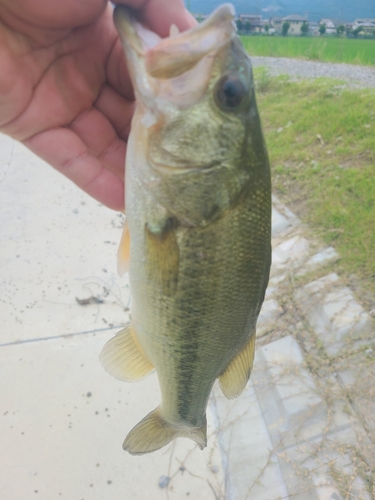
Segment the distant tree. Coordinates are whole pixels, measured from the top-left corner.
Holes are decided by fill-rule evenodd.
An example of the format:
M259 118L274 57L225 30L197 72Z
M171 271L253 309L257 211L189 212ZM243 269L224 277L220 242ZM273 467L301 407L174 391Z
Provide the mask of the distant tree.
M236 22L237 29L238 31L242 31L243 29L243 23L241 19L238 19Z
M345 30L345 26L341 24L341 25L338 26L336 30L338 35L340 36L344 34Z
M326 30L326 26L325 24L321 24L319 27L319 32L321 36L325 34Z
M246 32L250 32L251 28L251 24L250 21L246 21L244 25L244 28Z
M301 27L301 34L302 36L306 36L309 30L309 26L307 22L304 21Z
M360 26L356 28L352 31L352 35L353 34L355 38L357 38L359 33L362 31L363 31L363 27L361 26Z
M264 29L267 35L269 32L269 28L270 28L269 24L265 24Z
M352 33L353 32L352 28L348 27L346 28L345 29L346 36L350 36Z
M282 36L287 36L288 31L290 27L290 23L287 21L283 23L282 28Z

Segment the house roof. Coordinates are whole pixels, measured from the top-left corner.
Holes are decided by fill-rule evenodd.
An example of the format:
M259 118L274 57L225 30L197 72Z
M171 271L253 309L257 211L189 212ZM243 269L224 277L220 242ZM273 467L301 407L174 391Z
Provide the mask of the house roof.
M340 19L333 19L326 17L322 17L322 18L319 22L319 24L326 24L329 22L331 22L335 27L337 26L341 26L339 25L344 24L344 23L345 22Z
M361 23L359 24L366 23L375 23L375 18L359 18L355 19L353 23Z
M283 21L299 21L301 22L309 20L305 17L298 15L290 15L288 16L283 18Z
M241 14L238 16L242 19L261 19L262 16L261 15Z

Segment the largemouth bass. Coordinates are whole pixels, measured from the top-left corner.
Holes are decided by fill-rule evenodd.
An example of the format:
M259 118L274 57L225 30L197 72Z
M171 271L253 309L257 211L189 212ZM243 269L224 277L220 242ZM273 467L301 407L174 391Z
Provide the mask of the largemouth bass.
M268 284L271 254L271 191L269 163L256 104L250 61L236 33L233 6L226 4L217 9L205 22L181 34L172 25L170 38L161 39L136 21L130 11L122 6L115 7L114 20L121 37L137 100L126 157L126 223L119 251L119 269L130 273L132 323L104 346L101 356L103 367L116 378L126 381L137 381L156 369L162 396L162 403L133 428L124 441L123 448L132 454L143 454L159 449L178 437L191 438L203 449L206 445L206 406L216 378L226 398L234 398L242 392L250 376L254 356L256 323Z

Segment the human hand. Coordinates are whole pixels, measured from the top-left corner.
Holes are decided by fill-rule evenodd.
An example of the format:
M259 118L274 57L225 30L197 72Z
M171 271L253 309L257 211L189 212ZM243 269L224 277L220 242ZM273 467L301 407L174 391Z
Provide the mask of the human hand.
M99 201L116 211L124 208L124 162L127 142L134 105L134 95L118 35L112 20L112 7L107 0L0 0L0 131L17 139ZM167 36L172 22L182 31L196 23L191 15L184 9L183 0L123 0L118 2L139 10L143 22L161 36Z

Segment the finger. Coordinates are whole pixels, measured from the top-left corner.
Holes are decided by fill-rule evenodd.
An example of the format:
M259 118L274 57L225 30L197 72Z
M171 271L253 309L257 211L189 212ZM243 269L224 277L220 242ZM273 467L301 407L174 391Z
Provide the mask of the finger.
M22 113L3 127L4 132L21 141L28 137L42 132L47 128L57 128L68 124L79 114L92 107L92 104L97 97L104 80L102 68L88 57L84 61L81 53L70 57L62 57L53 62L45 72L35 88L32 96Z
M16 117L2 126L4 132L21 141L39 133L48 128L57 128L67 125L77 116L86 110L91 108L93 103L97 98L106 79L105 68L110 50L116 42L118 37L113 24L111 10L107 9L101 20L93 25L73 30L69 37L45 51L36 50L20 58L17 69L19 78L13 77L16 87L20 89L19 80L27 81L29 86L33 86L31 96L30 89L26 88L27 94L19 92L21 99L12 99L18 101L22 101L22 108L17 110ZM122 82L126 82L126 72L124 67ZM124 60L121 65L126 66ZM40 53L44 52L44 58Z
M115 130L107 118L98 110L94 108L89 111L81 115L70 124L69 128L74 131L82 141L90 154L94 156L109 170L122 180L124 177L124 172L126 145L124 141L119 138Z
M105 167L101 161L90 154L87 148L81 139L72 130L65 128L59 128L40 133L24 141L25 145L63 174L91 196L108 207L115 210L124 210L124 183L119 177Z
M135 97L129 74L128 68L126 63L124 54L120 39L118 37L115 43L108 58L106 69L108 83L122 96L129 101L134 101Z
M198 23L189 12L185 9L183 0L120 0L116 3L124 4L140 11L142 20L150 29L154 31L160 36L164 37L169 36L169 32L171 24L175 24L181 31L191 28Z
M107 117L117 134L122 140L127 141L130 130L130 125L134 110L135 104L133 101L129 101L125 99L109 86L105 85L94 105L105 117Z
M39 46L46 48L70 35L72 28L84 27L98 20L110 4L105 0L92 0L84 2L78 2L75 0L66 0L59 2L48 0L0 0L0 17L4 23L16 31L26 36L28 40Z
M117 3L123 4L140 11L143 22L152 30L163 37L168 36L171 24L175 24L181 31L188 29L196 25L198 23L194 18L185 8L182 0L119 0ZM134 100L134 96L127 67L125 63L124 53L119 38L114 45L107 63L107 69L108 81L114 89L127 99Z
M22 24L39 29L45 27L49 29L68 29L79 26L86 25L96 20L103 12L106 8L107 4L107 0L91 0L88 2L78 2L75 0L66 0L59 2L48 0L1 0L1 14L12 27L22 28Z
M186 30L197 24L197 22L185 8L182 0L176 0L172 1L168 0L150 0L144 7L142 18L146 25L160 36L165 37L169 36L170 28L172 24L176 25L180 31Z

